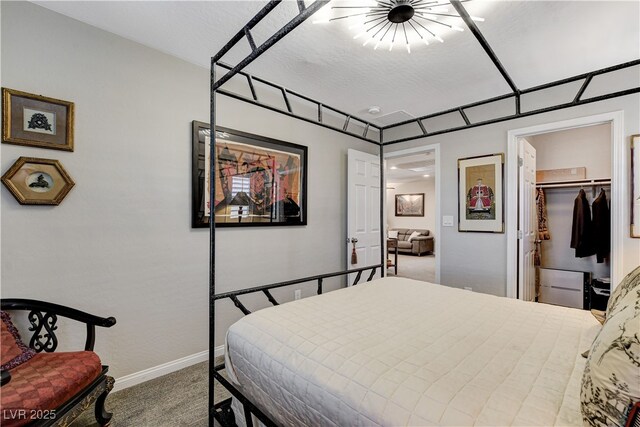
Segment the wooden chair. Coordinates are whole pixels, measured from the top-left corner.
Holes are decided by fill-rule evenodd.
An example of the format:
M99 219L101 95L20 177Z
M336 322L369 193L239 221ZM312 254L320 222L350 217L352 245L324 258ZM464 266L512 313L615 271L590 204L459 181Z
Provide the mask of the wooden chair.
M1 424L6 427L27 425L34 426L66 426L70 423L95 402L95 416L98 423L102 426L108 425L113 415L104 408L105 401L114 384L114 378L107 376L108 366L102 365L99 358L93 351L95 340L95 326L110 327L116 324L116 319L112 317L103 318L61 305L29 299L1 299L0 303L2 312L2 336L3 352L11 351L11 338L16 338L18 347L24 352L10 362L8 370L1 371ZM86 324L87 333L84 352L55 352L58 342L56 335L58 316L69 318ZM16 330L5 311L28 311L27 319L31 325L28 329L33 333L28 344L22 343ZM13 355L5 354L2 358L4 364L6 358Z

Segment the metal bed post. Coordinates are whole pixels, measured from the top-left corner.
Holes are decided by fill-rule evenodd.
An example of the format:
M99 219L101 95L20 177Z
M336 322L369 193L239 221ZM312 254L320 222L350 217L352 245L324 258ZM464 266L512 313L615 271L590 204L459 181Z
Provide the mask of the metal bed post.
M216 76L215 69L216 63L212 57L211 66L210 123L210 190L209 227L210 231L209 236L209 299L209 314L210 318L209 333L209 371L208 375L209 379L208 402L209 407L208 418L208 423L209 427L214 427L215 399L214 393L215 387L214 379L215 367L215 302L214 298L215 294L215 234L216 230L215 223L215 184L216 146L215 99L216 91L213 87L215 82Z

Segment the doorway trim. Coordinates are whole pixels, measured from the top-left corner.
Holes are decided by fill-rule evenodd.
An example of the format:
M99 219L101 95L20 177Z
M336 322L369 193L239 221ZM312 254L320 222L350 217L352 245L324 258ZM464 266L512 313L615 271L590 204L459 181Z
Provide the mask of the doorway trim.
M441 181L440 177L441 173L440 148L440 143L426 145L413 148L389 152L385 152L383 157L384 165L384 170L386 170L386 160L388 159L408 156L430 151L434 151L435 165L435 190L436 196L435 205L435 229L436 235L434 248L436 256L435 263L435 282L439 284L441 281L440 273L441 259L441 194ZM383 223L387 225L387 193L386 189L387 185L387 177L385 173L384 182L384 207ZM386 254L386 244L384 249Z
M507 298L517 298L518 276L517 272L518 254L517 236L518 206L516 202L518 198L518 148L517 144L518 138L540 134L608 123L611 123L612 171L611 198L612 224L611 249L615 254L611 266L611 275L612 291L623 277L624 243L624 202L629 189L625 173L628 162L624 136L624 110L610 112L512 130L508 131L507 150L507 192L508 200L506 221L507 229Z

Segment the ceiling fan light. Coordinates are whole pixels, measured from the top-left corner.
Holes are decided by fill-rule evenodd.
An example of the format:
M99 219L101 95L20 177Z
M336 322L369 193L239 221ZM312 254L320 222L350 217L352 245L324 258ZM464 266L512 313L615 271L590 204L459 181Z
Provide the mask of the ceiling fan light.
M389 52L393 50L398 31L400 28L401 45L404 40L407 53L411 53L411 43L418 42L417 37L428 47L432 37L443 44L444 40L435 32L445 31L442 27L447 27L453 31L464 32L464 28L460 25L452 25L450 18L463 19L457 13L445 14L446 10L452 10L450 0L360 0L359 6L334 6L330 8L344 14L328 19L323 16L313 23L330 22L337 20L342 20L354 34L353 39L358 39L362 37L362 46L373 45L376 51L380 45L387 47L385 43L389 43ZM484 18L470 16L475 21L483 22ZM345 13L342 9L355 9L354 11Z

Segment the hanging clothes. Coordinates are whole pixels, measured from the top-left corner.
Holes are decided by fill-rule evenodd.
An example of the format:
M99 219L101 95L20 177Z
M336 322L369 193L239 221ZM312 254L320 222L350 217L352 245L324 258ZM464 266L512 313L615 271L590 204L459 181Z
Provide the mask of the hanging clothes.
M542 188L538 188L537 191L536 198L538 226L538 240L550 240L550 234L548 224L548 219L546 205L546 200L544 191Z
M534 263L535 269L535 292L536 302L540 294L540 274L539 267L541 266L542 250L542 246L541 244L543 240L550 240L550 234L548 224L548 219L546 205L546 199L544 190L541 188L536 189L536 203L538 227L537 239L535 241Z
M605 258L609 258L610 252L610 211L605 191L601 188L599 195L594 201L592 205L593 218L592 225L592 232L594 245L597 261L597 263L603 263Z
M572 230L571 243L570 247L575 249L575 256L581 258L594 255L595 251L593 242L591 212L590 207L583 189L581 189L574 202Z

